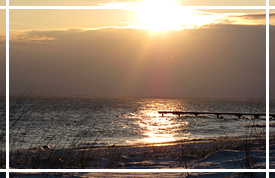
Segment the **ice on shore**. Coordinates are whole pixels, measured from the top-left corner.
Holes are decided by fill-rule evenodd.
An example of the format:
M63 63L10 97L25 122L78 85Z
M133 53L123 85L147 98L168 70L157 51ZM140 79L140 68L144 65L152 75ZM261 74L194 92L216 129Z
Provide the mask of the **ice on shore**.
M266 173L264 172L241 173L220 172L201 172L197 173L187 172L153 172L155 173L149 172L99 172L83 173L79 172L81 173L10 173L10 175L14 178L61 178L65 177L78 178L101 178L105 177L112 178L118 178L116 177L123 178L150 178L154 177L159 178L177 178L181 177L196 178L216 178L214 177L221 178L225 177L228 178L246 178L257 177L262 178L266 177Z
M217 169L264 169L266 166L266 150L265 143L260 140L250 140L251 142L244 140L236 140L223 140L215 141L183 143L163 146L122 147L118 147L94 148L79 150L66 149L62 150L55 150L49 147L38 147L13 153L10 154L10 166L13 168L34 168L32 169L41 168L68 168L109 168L132 169Z

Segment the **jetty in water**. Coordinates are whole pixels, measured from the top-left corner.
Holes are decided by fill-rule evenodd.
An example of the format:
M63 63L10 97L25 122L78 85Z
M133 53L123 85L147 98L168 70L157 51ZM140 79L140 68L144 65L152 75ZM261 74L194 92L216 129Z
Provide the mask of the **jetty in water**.
M159 114L163 114L162 115L163 118L164 114L171 114L180 116L181 115L196 115L194 116L203 115L216 115L218 119L222 115L234 115L238 117L239 118L240 118L245 115L254 116L254 118L259 118L261 116L266 116L266 114L264 113L237 113L221 112L200 112L184 111L158 111ZM270 114L270 116L271 116L273 120L275 116L275 114Z

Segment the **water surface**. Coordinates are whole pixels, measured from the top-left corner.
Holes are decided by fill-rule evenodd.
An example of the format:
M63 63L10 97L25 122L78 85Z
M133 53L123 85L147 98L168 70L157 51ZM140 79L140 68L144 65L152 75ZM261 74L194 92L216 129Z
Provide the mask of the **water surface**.
M51 147L62 148L90 146L130 145L154 143L159 143L197 139L214 139L220 137L245 136L254 133L265 134L265 119L254 119L252 115L239 118L235 116L223 116L223 118L218 118L214 115L197 116L188 115L179 117L172 115L165 115L163 118L157 111L162 110L193 111L217 112L265 113L265 101L255 100L225 100L203 99L155 99L133 98L114 99L96 98L91 99L83 98L61 98L39 97L26 97L22 103L17 103L21 97L11 97L10 102L11 111L10 116L10 149L27 148L43 145L50 145Z

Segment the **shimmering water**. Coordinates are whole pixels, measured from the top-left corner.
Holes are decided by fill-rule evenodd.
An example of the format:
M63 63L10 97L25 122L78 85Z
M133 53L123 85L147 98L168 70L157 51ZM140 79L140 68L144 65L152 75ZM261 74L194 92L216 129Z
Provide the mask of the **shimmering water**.
M5 117L6 109L6 96L1 96L0 94L0 129L2 129L5 125L6 121L5 119L6 115Z
M269 109L269 113L271 114L275 114L275 100L273 99L274 100L270 100ZM273 120L269 120L270 123L269 126L270 124L269 131L273 136L275 133L275 120L271 119Z
M11 97L10 102L10 127L10 149L27 148L43 145L48 145L59 148L78 147L96 145L96 146L141 144L196 139L208 139L229 136L243 136L251 133L253 127L258 133L265 132L265 119L253 119L253 116L248 116L240 119L235 116L224 116L218 119L215 115L199 116L184 116L180 117L172 115L161 116L157 111L162 110L224 112L265 113L265 101L253 100L221 100L199 99L144 99L140 98L120 99L81 99L30 97L24 99L20 104L20 97Z

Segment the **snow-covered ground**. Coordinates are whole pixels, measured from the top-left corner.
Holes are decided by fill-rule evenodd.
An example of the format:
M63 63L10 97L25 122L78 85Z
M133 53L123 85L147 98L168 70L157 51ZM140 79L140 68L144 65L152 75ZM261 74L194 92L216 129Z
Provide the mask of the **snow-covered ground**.
M270 157L269 158L269 164L270 162L269 167L271 169L275 169L275 134L270 134L270 140L269 153ZM273 174L275 178L275 173L273 173Z
M106 178L104 177L113 178L186 178L184 177L193 178L224 178L222 177L231 178L263 178L267 177L265 172L243 173L231 173L227 172L217 173L213 172L213 173L206 172L206 173L202 172L198 173L172 172L161 172L157 173L147 172L125 172L127 173L119 172L92 172L90 173L10 173L10 177L15 178L60 178L64 177L81 178Z
M125 147L113 147L97 148L81 150L55 150L49 147L40 147L24 150L21 152L12 153L10 156L10 164L11 168L47 168L45 169L58 168L76 168L80 169L85 168L109 168L132 169L217 169L264 169L266 166L266 153L265 140L259 139L242 140L242 139L223 139L219 140L212 140L174 143L170 145L160 146L145 145L141 146Z
M266 165L266 148L264 139L252 139L248 140L236 139L223 139L219 140L212 140L174 143L170 145L160 146L154 146L150 145L127 147L119 147L97 148L81 150L55 150L47 146L24 150L20 153L12 154L10 158L11 168L91 168L107 168L134 169L138 171L130 172L120 170L117 172L103 172L47 173L10 173L10 177L15 178L60 178L64 177L83 178L111 177L128 178L156 178L160 177L167 178L193 177L204 178L222 177L233 178L262 178L266 177L266 172L242 173L236 170L236 173L224 172L206 172L210 169L246 169L250 168L259 169L265 169ZM175 168L180 172L145 172L149 169L168 169ZM178 169L185 169L203 169L206 171L198 172L182 172ZM275 159L270 157L270 168L275 168ZM271 155L275 155L275 145L271 145L270 150Z

